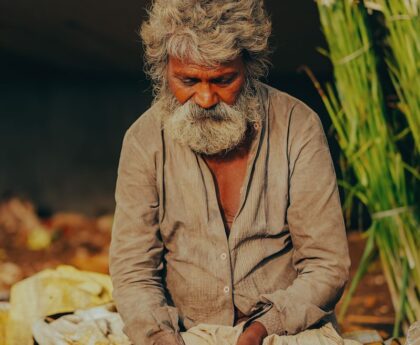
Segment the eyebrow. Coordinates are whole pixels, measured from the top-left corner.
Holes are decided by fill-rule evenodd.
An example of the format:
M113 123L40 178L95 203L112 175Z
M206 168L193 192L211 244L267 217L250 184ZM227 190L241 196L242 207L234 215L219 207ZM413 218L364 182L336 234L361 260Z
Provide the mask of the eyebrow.
M198 73L190 73L187 71L182 71L184 72L178 71L174 71L174 76L179 79L195 79L199 80L203 79L201 78L196 74ZM210 80L218 80L227 78L227 79L236 77L239 73L240 72L234 71L229 71L217 75L211 76L207 79Z
M213 78L210 79L214 80L221 79L226 79L224 78L228 79L236 77L239 73L240 72L229 72Z

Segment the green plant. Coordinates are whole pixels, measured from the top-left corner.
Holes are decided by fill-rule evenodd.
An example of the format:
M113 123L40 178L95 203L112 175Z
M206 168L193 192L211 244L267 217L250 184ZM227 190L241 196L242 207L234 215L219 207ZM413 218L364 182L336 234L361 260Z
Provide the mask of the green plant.
M399 107L402 113L406 116L416 147L417 153L420 153L420 18L419 14L420 10L420 2L417 0L373 0L364 2L365 6L372 10L378 11L382 13L388 33L387 38L388 48L386 61L395 90L399 98Z
M372 46L372 40L367 25L366 10L360 2L349 0L318 0L317 2L322 28L328 44L328 51L323 51L331 60L334 70L334 86L328 83L323 89L308 71L320 94L334 126L339 144L347 164L346 168L353 173L357 182L351 185L347 182L343 182L350 195L357 197L368 209L372 222L366 233L368 240L362 260L357 273L350 286L350 291L345 298L340 315L342 319L351 296L371 261L374 251L378 250L394 307L397 313L394 334L399 332L400 322L411 323L420 318L420 255L419 251L420 239L419 225L411 206L415 203L414 189L410 184L410 174L419 179L419 172L405 163L395 143L396 138L390 130L381 86L377 71L377 61Z

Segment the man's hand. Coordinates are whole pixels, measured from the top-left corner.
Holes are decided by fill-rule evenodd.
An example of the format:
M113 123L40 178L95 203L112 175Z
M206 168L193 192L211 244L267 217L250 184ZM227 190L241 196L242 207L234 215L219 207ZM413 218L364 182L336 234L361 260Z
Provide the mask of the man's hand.
M236 345L262 345L264 338L268 335L267 331L263 325L259 322L258 321L254 321L248 326L240 336Z

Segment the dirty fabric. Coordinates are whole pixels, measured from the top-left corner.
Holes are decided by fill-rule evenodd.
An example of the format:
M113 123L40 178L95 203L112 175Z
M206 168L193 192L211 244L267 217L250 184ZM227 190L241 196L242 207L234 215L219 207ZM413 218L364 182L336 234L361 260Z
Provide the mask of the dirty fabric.
M318 115L299 100L263 84L258 84L259 103L263 121L252 142L237 213L233 220L228 239L219 207L213 177L202 156L172 140L163 129L161 105L158 101L130 127L125 136L120 158L116 191L116 208L110 252L110 270L114 288L114 300L125 324L125 331L136 345L152 345L158 334L174 334L173 340L165 340L166 345L179 344L178 332L195 326L201 323L233 326L235 321L235 305L244 315L258 320L266 327L269 334L295 334L331 316L348 278L349 260L347 241L334 169L326 138Z
M122 333L122 321L117 313L110 312L102 307L98 307L85 311L77 311L73 314L64 316L50 323L40 319L32 326L34 337L39 345L64 345L76 343L82 345L94 344L109 345L130 345L131 343L127 337ZM234 327L206 324L200 324L180 334L185 345L235 345L243 329L245 323L243 322ZM352 340L344 340L337 333L330 322L318 329L307 330L293 336L286 336L270 335L264 339L263 345L357 345L362 343Z
M274 334L269 336L264 339L263 345L361 345L361 343L353 340L349 340L341 338L330 322L317 329L312 329L301 332L299 334L290 336L279 336ZM235 345L242 331L244 323L241 323L234 327L201 324L192 328L186 332L180 333L186 345Z
M50 320L50 318L43 318L38 320L32 324L32 334L38 345L66 345L70 344L89 345L93 344L98 345L130 345L131 343L122 330L123 324L119 314L114 311L111 305L107 305L86 310L77 310L73 313L61 317L55 320Z

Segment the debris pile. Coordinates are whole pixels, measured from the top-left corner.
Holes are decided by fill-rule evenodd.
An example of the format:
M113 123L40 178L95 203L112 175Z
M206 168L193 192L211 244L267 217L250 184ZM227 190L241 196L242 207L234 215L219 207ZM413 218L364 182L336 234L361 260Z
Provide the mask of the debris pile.
M71 266L60 266L55 269L46 269L13 285L10 296L10 304L4 304L4 311L0 316L3 317L5 326L0 335L5 341L5 345L33 345L35 340L40 345L80 344L122 345L131 344L122 332L122 321L112 305L112 284L109 276L104 274L78 270Z
M31 330L32 323L56 314L73 312L111 302L111 288L109 276L97 274L108 273L108 252L113 218L111 214L93 218L74 213L57 213L47 217L39 217L35 207L31 202L18 198L10 198L0 202L0 345L18 345L33 344L26 339L32 339ZM90 277L90 281L81 280L81 276ZM82 273L78 270L92 271L97 273ZM95 280L105 279L106 283L99 283ZM8 334L6 342L6 328L8 328ZM64 264L70 266L59 266ZM107 278L97 278L102 276Z
M50 317L36 321L32 327L33 337L39 345L56 345L79 344L95 344L130 345L131 343L128 338L123 332L123 323L121 318L112 305L108 305L84 310L77 310L71 314L65 315L55 320Z
M113 215L103 215L94 219L77 213L57 213L45 218L38 217L34 204L16 197L0 202L0 300L4 300L3 296L15 282L32 275L44 269L54 267L60 264L69 264L83 270L89 270L104 273L108 273L108 250L113 219Z

